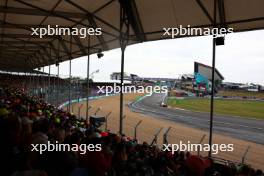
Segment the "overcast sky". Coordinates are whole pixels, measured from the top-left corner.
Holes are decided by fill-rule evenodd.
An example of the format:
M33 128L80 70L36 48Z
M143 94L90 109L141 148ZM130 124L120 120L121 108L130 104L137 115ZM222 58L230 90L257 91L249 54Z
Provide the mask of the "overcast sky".
M161 77L178 78L180 74L193 73L194 69L194 61L200 62L211 66L212 52L212 36L204 36L202 37L198 37L175 39L151 42L147 42L134 45L127 47L125 54L125 72L129 73L133 73L143 77ZM264 85L264 30L259 30L259 31L235 33L227 35L226 37L224 46L217 46L216 51L216 67L226 79L223 81L234 82L248 83L252 82ZM96 55L91 55L90 69L90 73L98 69L100 70L99 73L94 74L94 81L105 81L110 80L110 74L113 72L120 72L121 54L120 49L115 49L104 53L104 57L98 60ZM82 57L72 61L72 75L77 76L86 77L86 73L87 57ZM60 65L61 74L67 76L69 73L69 62L65 62ZM52 67L52 73L57 73L54 64ZM46 73L49 68L45 68Z

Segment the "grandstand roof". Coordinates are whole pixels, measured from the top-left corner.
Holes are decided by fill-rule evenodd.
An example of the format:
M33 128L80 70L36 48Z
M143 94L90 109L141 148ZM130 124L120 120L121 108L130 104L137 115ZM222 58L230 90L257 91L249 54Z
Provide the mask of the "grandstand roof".
M104 51L120 47L119 43L120 21L120 6L124 7L130 19L130 23L131 29L129 35L130 40L129 44L165 39L169 37L164 35L163 28L176 27L180 25L185 26L189 25L193 27L213 27L213 13L214 5L212 0L125 0L42 0L0 0L0 69L5 70L23 70L24 68L31 69L48 65L53 64L57 61L63 61L82 56L87 55L87 49L88 37L82 38L75 36L72 37L72 46L70 46L71 36L45 36L41 38L31 35L32 31L31 28L42 27L47 27L47 25L59 25L59 27L94 28L102 28L102 35L96 36L91 36L91 53L97 53L99 48ZM241 1L227 0L218 0L217 20L217 24L222 27L233 27L235 32L254 30L264 28L264 0L245 0Z
M210 80L212 76L211 77L212 73L212 67L198 62L194 62L194 72L196 73L200 73L207 77ZM224 80L224 79L223 75L219 72L217 68L215 68L216 78L220 80ZM202 70L200 69L198 69L201 67L202 68L207 68Z

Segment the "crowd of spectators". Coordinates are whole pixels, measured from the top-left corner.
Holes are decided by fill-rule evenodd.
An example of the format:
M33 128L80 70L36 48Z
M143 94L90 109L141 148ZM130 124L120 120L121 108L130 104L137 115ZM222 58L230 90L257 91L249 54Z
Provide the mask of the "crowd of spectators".
M46 103L36 97L27 96L25 92L17 89L5 88L0 88L0 136L1 141L0 150L0 160L1 165L0 174L2 176L10 175L15 176L24 176L28 175L33 176L113 176L213 176L263 176L262 170L255 170L245 165L228 165L218 164L209 158L204 158L196 155L192 155L188 152L177 152L173 153L163 151L156 145L150 145L145 142L140 144L135 140L124 135L116 134L101 130L93 126L86 121L78 118L74 115ZM102 147L100 151L87 151L84 155L77 151L47 151L41 154L36 151L32 151L32 144L47 144L48 142L66 144L75 144L79 145L84 144L101 144Z

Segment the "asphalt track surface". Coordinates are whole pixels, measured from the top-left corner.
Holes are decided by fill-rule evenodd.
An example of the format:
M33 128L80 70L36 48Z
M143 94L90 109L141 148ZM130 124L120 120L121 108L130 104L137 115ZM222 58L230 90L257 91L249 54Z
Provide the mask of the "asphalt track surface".
M151 96L147 96L142 99L131 104L130 106L133 111L150 115L160 119L164 119L179 123L192 127L205 130L209 130L210 117L209 113L195 112L185 110L170 108L160 107L161 102L164 98L164 94L152 94ZM264 120L257 119L251 118L246 118L238 117L223 115L214 115L213 128L213 132L230 136L236 138L264 145Z

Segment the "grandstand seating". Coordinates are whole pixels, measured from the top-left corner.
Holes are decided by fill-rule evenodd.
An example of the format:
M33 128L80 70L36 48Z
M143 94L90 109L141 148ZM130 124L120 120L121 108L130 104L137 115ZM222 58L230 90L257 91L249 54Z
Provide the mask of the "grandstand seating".
M31 97L26 94L26 90L22 90L19 86L9 86L4 87L0 85L0 136L1 141L0 150L0 155L1 165L0 176L11 175L17 176L20 175L67 175L71 176L80 175L89 175L102 176L106 175L135 176L149 176L153 175L158 176L174 175L189 176L209 176L213 175L218 176L264 176L261 170L255 170L245 165L225 165L214 163L213 159L197 156L182 152L171 153L162 151L156 145L152 146L144 142L140 144L135 140L124 135L114 134L107 131L102 131L92 126L84 120L79 119L74 115L46 103L37 97ZM31 152L31 143L47 143L48 141L69 144L102 144L102 151L91 151L84 154L77 152L45 152L41 154L35 152ZM18 84L11 81L7 84Z

